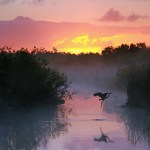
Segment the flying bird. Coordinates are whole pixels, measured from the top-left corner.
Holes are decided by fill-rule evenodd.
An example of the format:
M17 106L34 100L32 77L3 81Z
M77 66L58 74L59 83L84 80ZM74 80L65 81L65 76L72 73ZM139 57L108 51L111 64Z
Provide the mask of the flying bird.
M99 100L101 101L101 106L102 108L102 104L106 98L107 99L110 95L111 94L113 93L107 93L109 92L105 93L97 92L99 93L95 93L92 95L97 96L101 97L100 98Z

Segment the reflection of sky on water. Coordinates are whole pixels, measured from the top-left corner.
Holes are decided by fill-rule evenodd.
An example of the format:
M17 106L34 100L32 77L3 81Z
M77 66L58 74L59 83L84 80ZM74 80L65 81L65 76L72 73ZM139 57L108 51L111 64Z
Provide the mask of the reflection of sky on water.
M97 97L91 96L87 91L85 95L83 91L83 95L80 94L76 95L72 101L66 103L64 107L60 107L49 111L49 108L38 111L32 111L25 114L18 114L13 117L9 118L3 117L4 119L3 123L0 124L0 150L6 149L19 150L111 150L149 150L148 142L150 141L150 130L144 131L148 124L150 126L149 111L142 110L126 109L116 107L114 98L118 98L115 94L110 97L104 104L103 108L100 108L100 104ZM103 141L100 142L94 141L94 138L101 138L101 132L100 127L102 130L102 132L108 136L110 140L114 141L114 143L106 143ZM69 105L74 111L70 113L70 109L67 109ZM141 136L136 144L135 143L139 136Z
M127 133L125 133L124 122L120 120L120 118L115 114L117 113L108 113L101 109L100 106L99 101L95 98L93 97L87 100L86 100L81 96L77 96L73 102L72 101L72 106L74 106L74 115L68 118L68 120L71 124L71 128L69 128L69 132L67 134L63 135L62 135L56 139L50 139L47 146L47 150L55 149L58 150L110 150L108 149L115 150L149 150L149 147L146 142L137 143L136 145L132 144L131 139L128 138ZM101 136L100 127L101 127L104 133L109 136L110 139L114 141L114 143L97 142L93 139Z
M58 137L62 134L65 134L68 130L68 128L69 124L65 121L60 121L56 120L57 117L61 118L65 114L65 110L56 108L44 107L43 109L37 110L31 110L27 112L14 113L8 114L4 116L1 118L0 129L0 150L35 150L42 145L46 145L49 139Z

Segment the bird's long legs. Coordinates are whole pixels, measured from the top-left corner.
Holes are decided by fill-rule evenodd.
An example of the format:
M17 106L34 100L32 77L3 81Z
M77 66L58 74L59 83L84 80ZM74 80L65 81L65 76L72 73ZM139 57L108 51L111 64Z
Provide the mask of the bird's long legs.
M102 99L98 99L101 100L101 107L102 109L103 100Z

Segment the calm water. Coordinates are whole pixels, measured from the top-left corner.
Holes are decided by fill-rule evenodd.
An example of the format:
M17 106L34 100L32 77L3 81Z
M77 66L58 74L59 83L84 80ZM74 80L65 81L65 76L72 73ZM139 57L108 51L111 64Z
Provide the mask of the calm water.
M0 150L110 150L150 150L150 113L145 110L136 109L128 110L118 107L119 103L118 100L122 98L123 95L113 92L113 95L107 99L103 108L100 108L100 104L97 97L92 96L93 91L89 89L80 91L74 98L71 102L66 103L65 107L54 108L53 110L49 111L49 108L44 108L41 110L31 112L14 115L12 117L8 118L1 122L0 127ZM93 139L101 137L102 132L112 141L107 143L104 140L100 141L96 141Z
M74 110L74 115L73 115L66 119L70 124L69 131L65 135L61 135L58 139L49 139L48 143L45 149L49 150L53 149L62 150L110 150L108 149L117 150L149 150L148 142L150 139L150 135L144 135L143 130L149 125L150 121L148 118L143 118L146 117L147 112L140 110L133 110L132 112L128 111L131 114L126 114L127 112L118 107L113 107L115 108L114 112L112 109L107 112L104 109L100 108L100 104L96 98L90 97L89 98L82 96L77 96L73 102ZM94 141L94 138L98 138L101 137L101 132L100 128L102 129L103 133L107 135L112 142L105 143L104 141L98 142ZM147 125L146 123L147 120ZM143 126L144 123L144 128Z

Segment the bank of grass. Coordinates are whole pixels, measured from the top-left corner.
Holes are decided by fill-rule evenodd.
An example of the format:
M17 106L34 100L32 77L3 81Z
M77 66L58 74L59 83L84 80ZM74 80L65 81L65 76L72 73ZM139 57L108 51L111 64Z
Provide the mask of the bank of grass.
M62 99L68 95L68 91L69 83L66 75L59 72L55 69L49 68L46 65L46 63L36 58L36 51L29 52L27 49L22 49L15 51L12 50L6 47L2 48L0 48L0 106L1 110L4 109L16 109L32 107L31 108L38 106L45 105L52 105L63 104L65 101Z
M150 108L150 65L133 65L135 66L131 66L120 69L117 73L118 79L119 82L123 84L127 93L127 97L128 95L126 106L132 107L149 108Z

